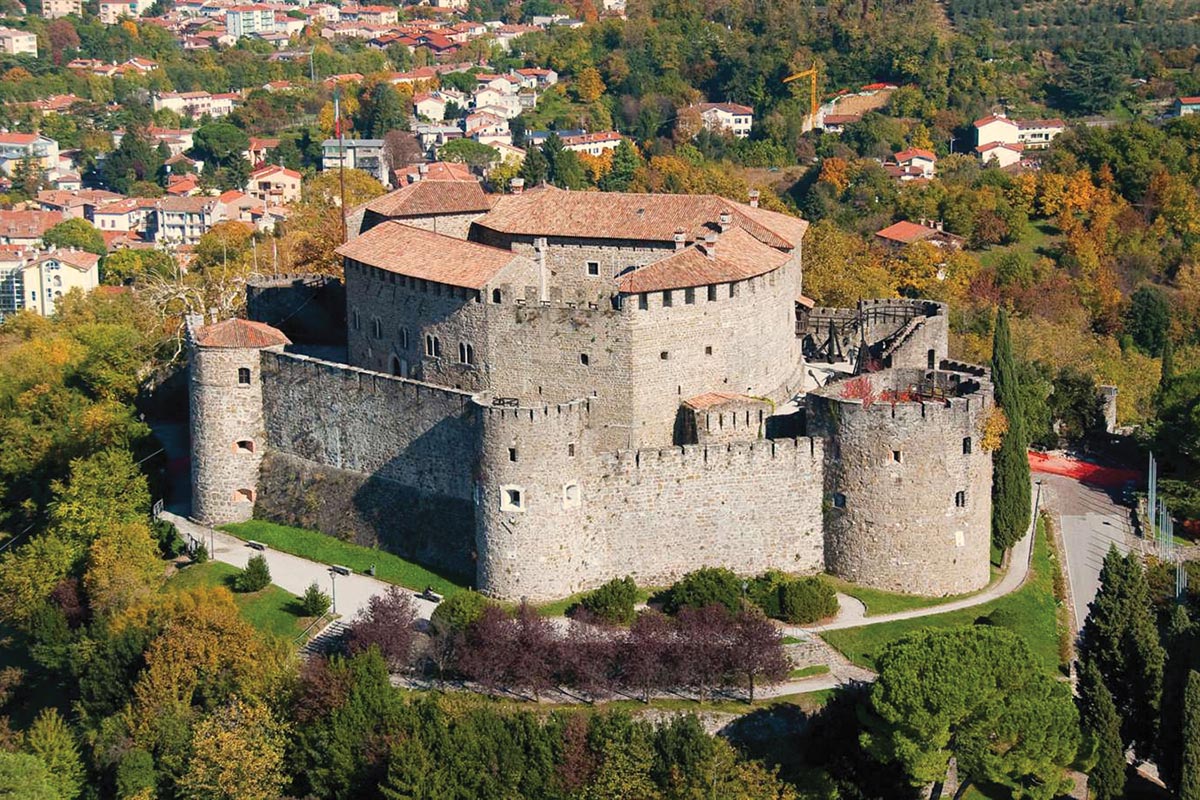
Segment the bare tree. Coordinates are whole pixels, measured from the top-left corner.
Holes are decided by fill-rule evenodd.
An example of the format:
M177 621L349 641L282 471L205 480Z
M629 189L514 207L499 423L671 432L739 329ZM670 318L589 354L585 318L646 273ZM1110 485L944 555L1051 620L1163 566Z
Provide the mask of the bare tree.
M391 130L384 137L384 151L390 172L404 167L424 159L425 155L415 135L409 131Z

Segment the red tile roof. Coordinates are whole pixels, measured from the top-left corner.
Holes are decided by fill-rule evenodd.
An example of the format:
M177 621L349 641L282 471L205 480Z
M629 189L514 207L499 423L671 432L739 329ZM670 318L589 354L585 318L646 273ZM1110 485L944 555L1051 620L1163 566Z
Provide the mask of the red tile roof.
M1178 98L1178 103L1185 105L1200 105L1200 96L1189 96L1187 97L1182 97Z
M889 241L906 244L924 240L935 235L937 231L933 228L907 221L899 221L877 232L876 236Z
M23 239L41 237L53 226L63 221L63 214L58 211L24 211L2 210L0 214L0 238L14 238Z
M291 344L290 339L277 329L264 323L234 318L200 328L195 335L196 344L203 347L224 348L254 349Z
M628 294L686 288L739 281L774 271L788 262L790 256L759 241L741 228L734 227L719 236L714 245L698 244L683 249L667 257L625 274L618 282L618 291Z
M1008 124L1016 126L1017 123L1006 117L993 115L977 120L973 123L974 127L979 128L984 126L990 123L999 121Z
M735 403L765 403L759 398L743 394L720 392L709 392L683 400L685 405L694 410L704 410Z
M903 164L904 162L919 158L935 162L938 160L936 154L928 150L917 148L911 148L896 153L894 157L897 163Z
M488 211L492 206L492 200L475 180L451 180L426 178L403 187L370 201L366 206L367 210L385 217L406 217L436 214L455 214Z
M386 221L338 248L336 252L345 257L390 272L438 283L478 290L482 288L508 265L523 258L512 252L438 234L409 226L397 221Z
M773 247L787 249L798 248L808 224L799 218L738 203L713 195L688 195L582 192L573 192L546 186L529 189L518 195L506 195L497 199L491 211L475 223L481 227L507 234L572 238L673 242L676 229L683 229L689 240L703 237L724 210L732 214L734 224L745 229L760 241Z

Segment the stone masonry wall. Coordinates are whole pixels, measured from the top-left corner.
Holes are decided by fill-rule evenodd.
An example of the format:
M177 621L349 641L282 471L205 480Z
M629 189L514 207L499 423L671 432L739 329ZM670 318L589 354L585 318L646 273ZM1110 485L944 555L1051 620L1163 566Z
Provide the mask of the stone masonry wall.
M344 283L337 278L321 275L286 275L282 276L259 276L248 281L246 289L246 310L248 319L266 323L280 330L295 343L340 345L346 343L346 304Z
M827 570L850 581L883 589L938 596L962 593L981 588L989 582L991 456L979 447L980 426L992 407L991 384L985 382L966 396L926 402L875 402L864 408L862 401L837 397L837 387L808 396L809 430L828 437L825 465L825 554ZM872 382L886 382L899 371L872 374Z
M251 517L259 475L259 467L266 438L263 416L263 398L259 351L254 349L199 348L192 349L189 380L190 423L193 446L191 473L193 501L192 516L202 522L214 525L247 520ZM249 383L241 384L238 378L239 369L249 369Z

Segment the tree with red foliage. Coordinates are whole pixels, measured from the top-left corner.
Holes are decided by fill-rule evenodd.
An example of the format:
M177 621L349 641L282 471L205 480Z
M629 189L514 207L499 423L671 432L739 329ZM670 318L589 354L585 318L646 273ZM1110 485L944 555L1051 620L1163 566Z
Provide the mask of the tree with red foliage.
M676 623L680 644L681 680L695 690L700 700L704 701L714 688L724 685L727 676L733 672L734 660L733 642L734 628L731 615L725 607L713 604L702 608L686 607L680 610Z
M415 636L414 625L417 615L408 594L395 586L390 586L384 593L370 598L367 608L360 610L359 615L349 628L348 639L348 649L352 655L365 651L373 645L378 647L391 672L407 668Z
M756 608L744 608L732 619L732 637L733 669L747 680L749 691L749 702L753 703L756 681L771 683L781 681L789 675L791 665L783 647L782 636L778 628Z
M508 673L509 645L508 617L501 607L489 604L484 610L481 616L464 631L462 645L457 651L456 667L462 674L478 683L490 692L494 692L504 684Z
M532 693L534 700L538 700L541 693L553 687L553 678L558 670L560 643L555 624L523 601L510 623L511 639L509 666L509 679L512 685L526 689Z
M625 638L620 642L618 652L618 674L621 682L640 691L643 702L649 703L651 692L673 684L675 644L671 621L667 616L655 611L644 611L638 615Z
M846 381L842 384L840 397L844 399L857 399L861 401L864 408L869 407L876 399L876 394L869 377L864 375Z
M292 717L300 724L306 724L323 718L344 704L349 693L348 674L344 671L335 673L331 668L328 658L321 656L316 656L301 663Z
M611 632L586 621L573 619L560 649L559 680L562 685L571 687L588 695L591 701L611 689L618 645Z
M53 63L57 66L62 64L64 51L78 49L81 41L71 21L62 17L48 22L46 29L46 35L50 45L51 56Z

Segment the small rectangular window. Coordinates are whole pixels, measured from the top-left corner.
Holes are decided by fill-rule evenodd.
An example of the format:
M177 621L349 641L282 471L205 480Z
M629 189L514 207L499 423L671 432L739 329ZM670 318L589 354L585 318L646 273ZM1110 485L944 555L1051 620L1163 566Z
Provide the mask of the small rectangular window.
M243 367L238 369L238 381L239 385L249 385L251 381L251 373L249 368Z
M705 355L710 357L713 353L713 349L711 345L705 347Z
M509 448L508 450L509 458L510 462L517 462L518 458L517 448Z
M575 455L575 443L568 443L568 456L573 458Z
M595 261L588 261L586 265L587 271L588 276L599 276L599 263Z
M716 301L717 297L717 285L711 285L707 287L707 297L708 301Z
M962 450L963 454L972 454L972 441L971 437L965 437L962 441Z
M581 353L579 357L580 364L584 366L588 366L590 362L589 354L585 353Z
M694 288L685 288L685 304L695 304L695 292Z
M648 295L644 293L638 295L638 306L639 310L648 310Z
M667 351L661 351L660 354L660 359L663 360L669 360L669 352Z
M669 290L663 292L662 303L663 307L670 307L673 305L673 301L672 292Z
M966 507L966 495L965 491L958 491L955 495L955 506L961 508Z
M841 493L834 493L832 496L832 503L834 508L842 509L846 507L846 496Z
M893 462L898 463L902 463L902 456L901 451L895 449L892 453L892 458Z

